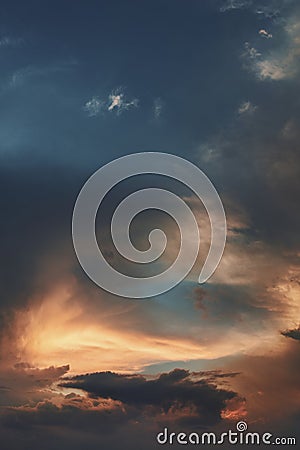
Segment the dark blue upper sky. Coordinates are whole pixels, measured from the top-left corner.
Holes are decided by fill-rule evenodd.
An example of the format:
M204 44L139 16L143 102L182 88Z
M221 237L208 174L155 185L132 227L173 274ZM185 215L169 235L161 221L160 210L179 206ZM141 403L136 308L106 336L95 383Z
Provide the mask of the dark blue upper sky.
M99 2L87 1L84 6L78 2L27 2L16 7L14 3L2 2L2 39L8 38L1 46L1 93L0 130L2 138L2 157L14 157L61 163L70 166L78 165L93 168L118 155L139 151L155 150L188 155L194 159L199 146L231 123L240 104L249 99L256 104L259 96L264 96L253 77L243 67L242 55L245 51L245 42L259 42L260 47L274 45L260 37L257 31L270 26L270 18L239 8L220 13L220 1L183 2L177 1L165 1ZM137 98L138 104L118 115L117 110L101 112L91 118L83 106L94 97L107 102L110 93L122 91L128 102Z

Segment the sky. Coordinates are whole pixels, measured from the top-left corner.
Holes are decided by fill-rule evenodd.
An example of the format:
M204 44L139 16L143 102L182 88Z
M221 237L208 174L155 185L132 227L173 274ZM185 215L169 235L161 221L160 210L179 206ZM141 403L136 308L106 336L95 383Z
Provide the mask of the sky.
M296 0L176 0L46 1L0 1L0 206L1 269L0 274L0 425L2 450L43 448L47 450L157 449L156 435L166 427L175 432L223 431L235 428L237 421L246 421L249 430L299 438L300 403L300 339L299 214L300 32L300 6ZM179 248L179 232L171 218L154 210L141 213L132 223L132 242L140 249L146 249L149 231L161 226L169 240L159 263L141 268L131 266L118 255L108 232L112 213L121 200L134 191L149 186L162 186L180 194L196 216L201 234L200 254L191 273L172 290L152 298L137 300L119 297L102 290L87 277L77 260L72 242L71 225L73 206L83 184L97 169L118 157L140 152L165 152L185 158L199 167L211 179L224 204L228 228L225 252L216 273L203 285L196 283L210 240L210 224L202 204L182 184L156 177L135 177L112 190L97 215L97 238L110 263L124 272L133 270L148 276L171 264Z

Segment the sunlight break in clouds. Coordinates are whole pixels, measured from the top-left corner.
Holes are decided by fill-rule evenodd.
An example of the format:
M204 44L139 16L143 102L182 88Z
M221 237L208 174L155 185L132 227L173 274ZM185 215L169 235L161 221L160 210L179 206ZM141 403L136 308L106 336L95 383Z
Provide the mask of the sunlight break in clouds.
M113 370L130 372L139 370L147 364L177 358L184 359L188 358L195 359L201 354L208 356L214 350L205 347L191 338L180 336L164 335L145 330L134 329L130 324L130 320L134 323L133 310L130 314L111 313L99 313L94 319L84 312L84 299L75 300L72 287L62 287L51 293L40 302L35 300L28 308L17 311L12 328L12 334L2 342L2 353L5 349L14 347L14 357L9 364L25 362L36 367L44 367L57 364L60 360L70 364L72 373L77 372L104 370Z

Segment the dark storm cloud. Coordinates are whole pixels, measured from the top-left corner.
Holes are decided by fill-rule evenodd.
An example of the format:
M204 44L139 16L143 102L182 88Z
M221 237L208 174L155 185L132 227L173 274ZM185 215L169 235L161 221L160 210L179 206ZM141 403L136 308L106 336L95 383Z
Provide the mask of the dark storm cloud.
M78 443L85 439L85 448L94 449L96 445L108 445L112 448L138 448L141 443L140 436L145 436L143 446L152 449L155 445L155 436L164 422L175 427L185 427L196 426L200 428L217 424L221 421L220 415L228 401L234 400L238 402L242 399L234 392L216 387L225 380L237 376L232 372L226 373L218 371L194 372L180 369L176 369L169 373L164 373L156 378L147 378L138 374L124 375L110 372L96 373L72 377L61 383L64 387L78 388L90 394L86 397L73 393L63 396L56 393L51 398L13 407L2 409L0 417L0 426L3 433L3 446L4 450L17 448L21 439L23 443L23 448L27 449L30 445L35 445L39 435L44 439L45 448L54 449L53 437L58 448L81 448ZM54 372L58 375L67 369L63 368L46 368L44 375L48 372ZM77 442L73 442L73 438L77 434ZM32 370L27 367L20 370Z
M209 381L205 378L205 374L195 374L183 369L175 369L172 372L160 375L157 379L147 380L144 376L138 375L124 375L108 372L96 373L76 376L62 383L62 386L70 388L77 388L86 391L89 395L118 400L128 405L143 408L150 406L164 410L166 413L176 406L180 409L187 407L195 408L196 412L197 420L206 425L217 423L220 419L221 410L224 409L227 400L231 399L237 395L236 393L217 388L212 382L216 382L220 376L219 374L209 374ZM227 377L232 375L226 374Z
M283 331L281 333L283 336L291 338L295 340L299 340L300 342L300 327L299 327L295 329L291 329Z

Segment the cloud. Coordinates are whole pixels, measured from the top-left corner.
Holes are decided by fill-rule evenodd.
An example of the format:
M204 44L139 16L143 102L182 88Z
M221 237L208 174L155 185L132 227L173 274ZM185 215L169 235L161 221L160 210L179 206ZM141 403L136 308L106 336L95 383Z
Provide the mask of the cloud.
M37 368L28 363L22 362L16 363L14 367L5 367L3 361L0 367L0 384L2 388L0 403L2 407L6 405L15 406L19 406L27 403L40 401L53 395L51 392L52 386L64 375L69 371L69 365L57 366L56 367L52 366L44 368Z
M98 96L94 96L89 100L84 105L83 109L89 117L95 117L101 112L107 111L111 112L115 112L119 115L124 111L128 110L132 108L138 108L139 100L135 98L131 100L127 99L124 92L120 88L114 90L109 94L107 99L100 99Z
M260 29L259 31L259 35L264 38L267 39L271 39L273 37L271 33L269 33L264 29Z
M155 415L164 412L165 414L178 412L178 419L182 418L180 412L185 412L187 407L192 413L190 419L197 418L199 424L207 425L219 422L221 418L221 412L225 409L227 401L238 396L235 392L216 387L218 380L227 377L235 376L236 374L223 374L215 372L206 372L193 373L183 369L176 369L171 372L162 374L152 380L140 375L124 375L111 372L103 372L74 376L59 384L64 388L79 389L87 393L91 396L119 401L126 405L133 406L139 409L152 408Z
M92 97L91 99L86 102L83 108L89 117L93 117L98 115L99 113L103 108L105 103L102 101L97 97Z
M283 336L291 338L295 340L300 340L300 325L298 328L294 329L289 329L281 332L281 333Z
M237 10L248 9L254 13L269 19L276 19L281 16L281 11L284 10L285 6L294 1L292 0L263 0L259 1L253 0L222 0L222 5L219 10L223 13L230 11Z
M46 66L27 65L29 66L22 67L16 70L10 75L8 83L8 88L15 88L19 87L23 85L27 82L32 79L46 78L52 74L62 72L73 69L77 63L74 59L69 61Z
M268 429L269 432L275 431L277 434L281 428L286 433L288 428L292 435L298 435L298 431L297 422L292 425L294 415L299 416L299 410L300 406L299 397L299 377L300 361L299 342L290 339L286 340L282 339L282 343L273 349L273 351L261 356L253 355L247 355L241 356L230 362L227 366L228 370L238 370L241 372L239 376L231 379L231 387L239 392L241 396L245 396L247 401L248 423L255 421L257 425L258 429Z
M239 115L250 115L254 113L256 111L257 107L258 106L253 105L250 101L245 101L239 106L238 111Z
M300 287L294 279L299 269L299 170L300 164L298 147L299 135L297 100L293 94L299 83L297 78L279 90L275 83L270 84L268 92L260 95L260 104L250 121L240 120L237 114L227 128L214 135L206 143L202 143L199 152L199 159L204 169L227 191L230 203L223 199L228 220L234 217L232 207L246 213L246 222L244 227L229 226L230 233L222 260L216 272L205 289L205 294L200 290L195 306L202 318L209 322L211 316L223 318L223 324L235 321L234 330L239 329L238 320L241 324L252 323L256 328L254 316L260 324L256 331L260 336L255 345L256 338L252 335L252 342L256 347L255 351L259 352L259 340L263 342L264 352L272 341L275 347L280 344L281 335L274 334L274 329L281 330L300 316L299 302L300 298ZM255 49L249 53L251 62L255 63L262 58ZM252 108L245 102L241 106L241 114L247 113ZM256 311L249 312L254 307Z
M245 42L244 46L245 48L245 52L246 53L242 54L250 59L254 60L259 57L261 56L261 54L255 47L251 46L249 42Z
M288 66L284 61L275 59L271 59L269 60L268 59L257 62L256 67L258 77L263 80L268 79L274 80L276 81L284 79L289 77L293 75Z
M154 100L153 109L154 118L158 120L160 117L162 113L163 107L163 103L161 99L162 98L157 98Z
M192 297L194 301L195 308L203 312L206 317L207 309L206 302L209 301L209 295L207 291L201 287L196 287L193 292Z
M137 108L139 103L138 99L127 100L124 93L119 89L112 92L109 96L108 106L107 107L108 111L117 111L117 114L120 114L122 112L131 108Z
M55 383L53 389L39 389L45 397L25 399L19 404L7 404L0 412L0 428L2 439L1 448L8 449L18 448L19 437L26 441L29 436L34 437L33 449L37 447L35 442L41 429L45 448L51 448L52 436L56 437L55 448L83 448L72 444L74 433L82 446L82 439L86 440L84 447L93 448L119 448L117 436L124 434L119 442L128 442L128 448L141 448L141 442L138 446L140 432L144 438L144 448L153 448L153 437L164 424L173 427L201 427L217 425L230 416L237 418L245 415L245 400L228 388L227 383L236 377L238 373L215 370L198 372L192 372L181 368L155 376L143 376L139 374L122 374L111 372L99 372L60 379L60 384ZM56 375L63 374L64 368L58 369ZM62 440L63 435L68 436L63 445ZM87 445L90 440L98 445ZM23 370L32 370L25 365Z
M249 60L248 68L253 71L260 80L272 80L277 81L294 78L298 75L300 68L299 60L300 52L300 20L292 18L288 20L283 27L283 31L285 35L285 41L280 46L269 51L266 57L248 43L245 44L246 51L244 55ZM258 33L263 37L269 39L273 36L262 28Z
M252 0L226 0L228 1L223 1L223 4L220 8L220 12L226 12L231 10L248 8L249 7L253 4Z
M11 47L16 47L20 45L24 42L24 40L20 38L15 38L8 36L3 36L1 37L0 38L0 48Z

